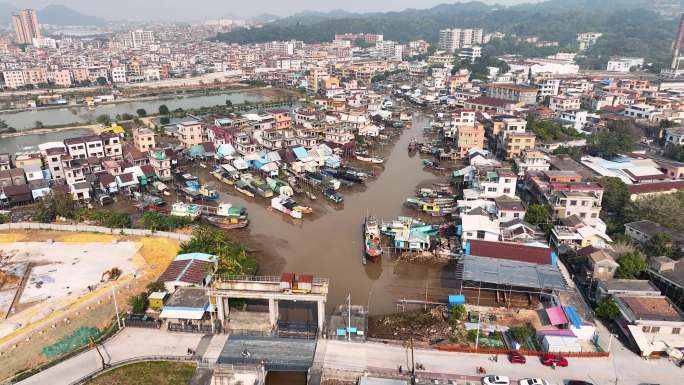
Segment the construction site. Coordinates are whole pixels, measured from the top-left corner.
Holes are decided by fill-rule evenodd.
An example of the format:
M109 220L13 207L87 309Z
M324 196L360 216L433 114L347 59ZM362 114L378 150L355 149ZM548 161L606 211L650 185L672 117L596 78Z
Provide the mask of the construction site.
M38 366L73 349L74 341L80 340L79 346L93 337L101 335L114 321L115 314L125 309L128 299L145 289L146 285L155 280L176 254L179 248L179 241L158 237L142 237L102 234L41 231L0 233L0 355L3 361L0 378L6 378L18 372Z

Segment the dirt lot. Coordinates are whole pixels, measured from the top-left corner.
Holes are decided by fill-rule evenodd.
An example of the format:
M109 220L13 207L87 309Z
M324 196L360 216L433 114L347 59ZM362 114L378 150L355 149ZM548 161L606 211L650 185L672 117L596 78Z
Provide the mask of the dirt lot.
M178 242L162 238L144 238L106 235L86 233L75 233L36 231L19 233L0 233L0 244L30 240L36 242L51 239L57 242L110 244L115 239L135 242L140 247L132 260L138 268L134 273L120 278L115 282L78 298L70 306L57 310L34 322L30 319L21 323L22 328L0 340L0 354L2 362L0 366L0 380L9 377L20 371L45 363L47 359L42 353L43 347L54 343L69 335L82 326L96 327L101 329L112 323L115 312L112 297L112 285L116 285L118 306L121 311L130 297L144 290L146 286L160 275L179 250Z
M426 311L422 310L407 311L401 313L369 318L369 337L385 339L401 340L404 341L412 338L418 343L427 344L431 344L444 341L465 341L465 328L463 322L450 320L445 312L447 307L442 306L438 306Z

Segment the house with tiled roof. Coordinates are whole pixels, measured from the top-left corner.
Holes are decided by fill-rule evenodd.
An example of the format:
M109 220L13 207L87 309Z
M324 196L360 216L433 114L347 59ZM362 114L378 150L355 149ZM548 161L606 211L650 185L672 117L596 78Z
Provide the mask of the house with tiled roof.
M188 253L186 254L180 254L172 261L164 272L160 276L158 281L164 283L167 291L173 293L178 287L205 287L210 284L214 271L215 273L218 257L216 256L204 253Z

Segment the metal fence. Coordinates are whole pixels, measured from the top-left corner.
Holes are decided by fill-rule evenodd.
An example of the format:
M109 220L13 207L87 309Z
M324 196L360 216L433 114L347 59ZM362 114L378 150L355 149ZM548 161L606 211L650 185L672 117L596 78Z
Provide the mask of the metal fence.
M17 230L48 230L57 231L80 232L89 232L105 234L139 236L149 236L162 237L185 242L190 241L191 235L170 232L146 230L145 229L113 228L80 224L57 224L47 223L25 222L0 224L0 231Z

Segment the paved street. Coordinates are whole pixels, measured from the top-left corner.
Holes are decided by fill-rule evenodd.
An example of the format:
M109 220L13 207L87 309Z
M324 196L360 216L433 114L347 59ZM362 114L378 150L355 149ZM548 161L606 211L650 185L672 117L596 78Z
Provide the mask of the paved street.
M488 355L443 352L415 349L415 361L424 365L425 370L418 373L435 378L453 379L474 378L476 367L483 366L489 374L505 375L515 379L530 377L541 377L556 385L560 385L569 379L583 379L598 385L616 385L616 372L619 385L640 385L646 383L657 383L661 385L680 385L684 371L667 360L643 360L617 343L610 358L588 359L571 358L569 367L553 369L543 366L535 357L529 357L526 365L510 364L505 357L499 356L498 362L491 362ZM397 346L375 343L352 343L340 341L320 340L318 352L324 352L323 367L333 369L375 373L396 373L400 364L405 370L410 367L410 356L407 349ZM106 342L102 350L107 362L115 362L136 357L154 355L185 355L188 347L197 349L203 336L192 334L172 334L162 330L126 328L123 332ZM23 385L41 385L45 384L66 385L100 367L100 361L95 350L90 350L19 383ZM208 350L212 350L213 345L222 345L226 335L212 337Z
M415 361L424 365L425 369L433 377L455 379L459 379L461 375L474 376L476 367L482 366L487 370L487 374L505 375L515 379L538 377L545 379L556 385L562 384L569 379L585 379L596 385L609 385L616 384L616 371L619 385L639 385L645 383L658 383L662 385L679 385L684 371L667 360L644 360L620 346L611 358L599 359L569 359L570 367L553 369L543 366L535 357L529 357L526 365L508 363L507 357L499 356L498 362L489 361L489 356L478 354L452 353L427 350L415 350ZM392 372L396 374L399 364L405 369L410 367L410 357L408 350L400 347L374 343L359 344L335 341L326 341L324 368L361 371L366 370L372 373Z
M197 334L174 334L154 329L126 328L118 335L107 341L101 349L106 362L115 362L136 357L153 355L182 356L186 354L188 348L196 349L203 335ZM61 385L67 385L101 367L101 361L96 351L92 349L48 369L19 383L23 385L44 385L48 384Z

